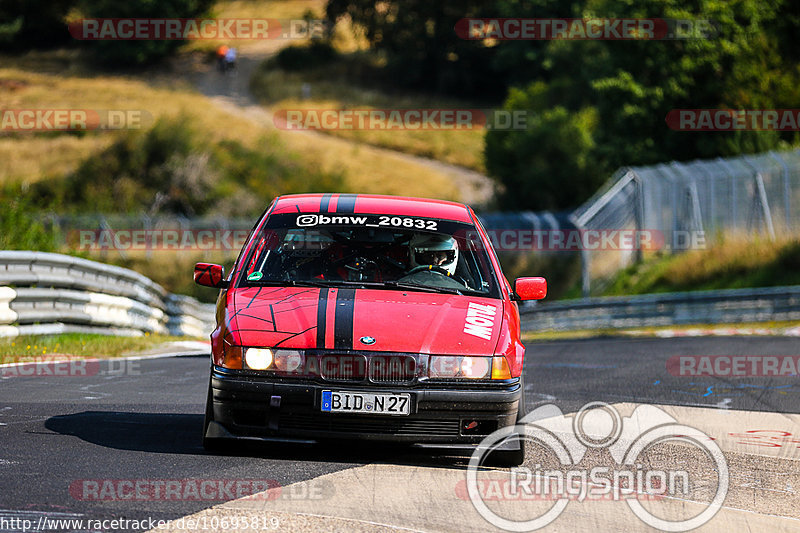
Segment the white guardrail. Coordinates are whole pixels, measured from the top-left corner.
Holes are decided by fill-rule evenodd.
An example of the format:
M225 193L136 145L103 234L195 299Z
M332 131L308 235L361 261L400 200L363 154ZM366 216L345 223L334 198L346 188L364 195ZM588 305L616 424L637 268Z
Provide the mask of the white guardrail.
M522 326L525 331L564 331L586 329L612 329L640 327L701 324L729 324L755 322L800 320L800 286L778 287L650 294L633 296L590 298L525 306L521 311Z
M145 332L178 335L207 337L214 328L214 305L202 304L192 297L169 294L162 287L143 275L127 269L61 254L26 251L0 251L0 336L86 332L125 335L140 335Z

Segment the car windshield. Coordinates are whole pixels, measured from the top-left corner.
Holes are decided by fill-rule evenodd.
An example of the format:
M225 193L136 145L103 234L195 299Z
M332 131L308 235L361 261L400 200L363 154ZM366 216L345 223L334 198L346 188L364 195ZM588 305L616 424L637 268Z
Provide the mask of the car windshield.
M251 248L239 286L267 284L357 285L373 288L420 290L499 297L497 282L489 258L474 225L445 220L410 216L310 214L277 214L269 217Z

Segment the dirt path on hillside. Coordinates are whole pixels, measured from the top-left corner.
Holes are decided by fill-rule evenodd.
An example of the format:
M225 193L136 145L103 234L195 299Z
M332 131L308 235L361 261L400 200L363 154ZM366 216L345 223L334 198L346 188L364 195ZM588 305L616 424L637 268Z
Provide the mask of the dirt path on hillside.
M191 78L193 85L216 105L231 113L245 117L268 129L276 129L273 120L273 114L268 108L259 105L248 89L249 81L259 64L278 50L284 44L277 41L265 41L265 42L249 46L240 52L237 70L234 74L222 75L212 65L198 65ZM361 150L367 150L385 157L408 162L425 167L443 175L453 182L461 194L461 201L476 207L486 206L493 196L493 181L481 173L462 167L427 158L404 153L385 148L372 146L310 130L290 132L291 134L307 136L311 143L323 138L329 142L333 139L342 143L345 148L356 146Z

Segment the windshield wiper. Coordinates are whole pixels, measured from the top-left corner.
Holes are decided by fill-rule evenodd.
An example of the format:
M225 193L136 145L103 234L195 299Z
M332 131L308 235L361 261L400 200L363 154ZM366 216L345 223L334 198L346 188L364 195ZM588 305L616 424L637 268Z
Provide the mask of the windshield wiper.
M463 295L463 293L460 289L449 287L440 287L393 281L382 282L382 285L396 288L420 291L425 292L438 292L443 293Z
M246 280L248 284L271 286L283 286L292 287L301 286L326 287L330 286L329 282L322 280L286 280L264 279L259 280Z
M463 290L452 287L440 287L393 281L378 282L370 281L338 280L285 280L263 279L247 282L257 285L280 286L303 286L326 287L344 286L365 288L384 289L388 288L395 289L401 289L422 292L464 295ZM472 293L477 291L468 291Z

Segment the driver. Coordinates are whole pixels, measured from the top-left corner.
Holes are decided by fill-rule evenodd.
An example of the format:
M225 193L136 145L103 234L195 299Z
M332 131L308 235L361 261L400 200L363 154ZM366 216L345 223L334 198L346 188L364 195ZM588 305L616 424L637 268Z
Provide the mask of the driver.
M438 234L416 234L409 243L410 253L410 264L413 269L422 266L427 266L429 270L437 267L447 272L447 276L454 276L458 261L458 249L457 244L454 238L450 236Z

